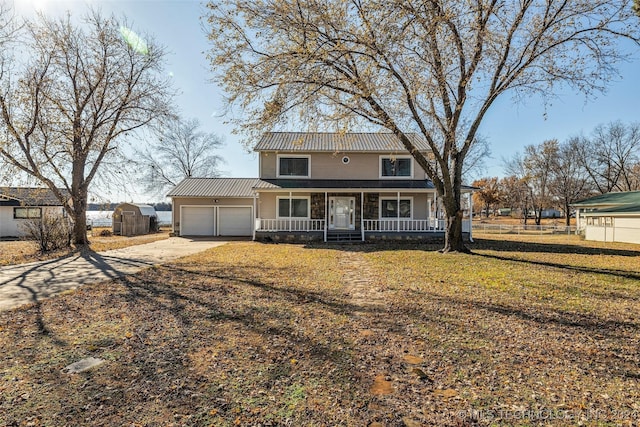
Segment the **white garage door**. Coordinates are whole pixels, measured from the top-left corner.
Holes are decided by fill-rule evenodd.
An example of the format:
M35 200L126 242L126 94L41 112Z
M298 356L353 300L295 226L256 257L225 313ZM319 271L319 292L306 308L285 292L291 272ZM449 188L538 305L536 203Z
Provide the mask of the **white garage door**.
M219 207L218 211L219 215L219 219L218 223L219 229L218 235L223 236L252 236L252 216L250 207Z
M181 207L181 217L180 234L186 236L214 236L214 207L204 206Z

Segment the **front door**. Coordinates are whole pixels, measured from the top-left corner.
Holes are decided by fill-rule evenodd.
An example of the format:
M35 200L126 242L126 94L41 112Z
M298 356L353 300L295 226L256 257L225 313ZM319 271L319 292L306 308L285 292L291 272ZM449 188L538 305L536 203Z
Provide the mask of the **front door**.
M355 197L329 197L329 229L344 230L351 230L355 229Z

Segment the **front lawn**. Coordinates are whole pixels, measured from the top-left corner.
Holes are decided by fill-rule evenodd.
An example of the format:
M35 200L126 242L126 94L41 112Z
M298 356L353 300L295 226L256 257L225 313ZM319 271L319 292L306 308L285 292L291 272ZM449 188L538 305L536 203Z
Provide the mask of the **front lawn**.
M474 244L475 255L442 255L425 246L309 246L236 242L110 283L86 286L31 307L0 313L0 425L45 425L346 426L603 425L637 425L640 419L640 247L631 245L603 245L582 241L574 236L545 236L523 237L487 236ZM64 367L88 356L106 360L101 366L79 374L62 373Z

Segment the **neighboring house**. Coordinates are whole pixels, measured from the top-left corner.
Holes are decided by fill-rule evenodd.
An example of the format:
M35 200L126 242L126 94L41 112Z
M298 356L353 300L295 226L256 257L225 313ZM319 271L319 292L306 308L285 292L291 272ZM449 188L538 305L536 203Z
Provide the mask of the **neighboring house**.
M63 206L50 189L44 188L8 187L0 187L0 238L9 237L23 237L24 233L20 224L31 219L38 219L47 214L53 214L62 216L66 215Z
M173 203L173 231L179 236L252 236L255 240L272 241L357 241L396 238L442 239L445 223L436 191L432 183L394 135L385 133L266 133L253 150L259 155L259 178L186 178L168 194ZM463 187L464 202L467 206L466 213L471 211L471 187ZM465 237L471 239L471 218L466 214L463 226ZM431 150L417 137L413 137L415 146L426 153Z
M615 242L640 243L640 191L608 193L577 202L571 205L576 209L576 220L578 232L582 232L587 240Z
M541 212L541 218L549 219L550 218L560 218L563 216L561 212L562 211L560 211L556 209L551 208L547 209L543 209Z

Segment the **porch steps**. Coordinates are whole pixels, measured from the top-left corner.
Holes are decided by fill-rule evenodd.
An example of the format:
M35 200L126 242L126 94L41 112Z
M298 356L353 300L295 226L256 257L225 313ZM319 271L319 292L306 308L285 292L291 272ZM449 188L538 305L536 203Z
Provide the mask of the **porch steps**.
M362 241L362 237L360 232L350 232L347 231L343 232L329 232L327 235L327 242L342 243L349 242L353 242L353 243Z

